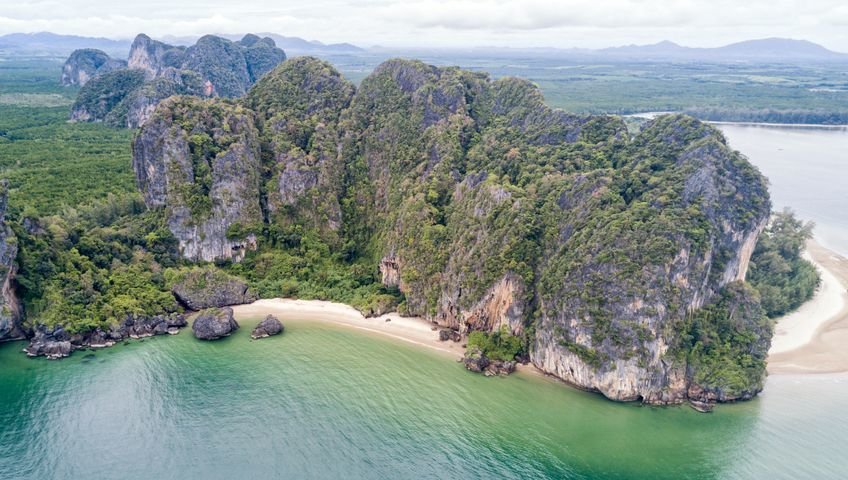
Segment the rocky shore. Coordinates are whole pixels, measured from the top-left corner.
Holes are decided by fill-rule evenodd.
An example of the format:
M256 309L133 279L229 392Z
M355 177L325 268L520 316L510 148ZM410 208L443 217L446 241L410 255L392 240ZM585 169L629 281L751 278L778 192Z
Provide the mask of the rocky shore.
M186 317L182 314L175 313L150 317L127 316L119 325L106 331L98 328L84 333L73 333L66 330L61 326L50 327L43 325L35 327L30 342L23 350L30 357L44 356L50 359L57 359L69 356L73 350L88 348L99 348L110 347L126 338L142 338L156 335L177 334L181 328L187 325Z

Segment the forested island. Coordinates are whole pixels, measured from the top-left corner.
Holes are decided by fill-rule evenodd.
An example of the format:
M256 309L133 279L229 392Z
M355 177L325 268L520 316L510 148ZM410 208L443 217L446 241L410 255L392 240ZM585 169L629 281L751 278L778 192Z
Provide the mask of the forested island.
M814 268L799 256L811 228L784 212L772 218L766 179L712 127L682 114L653 119L633 137L619 117L572 114L547 107L538 88L530 82L395 58L380 65L356 87L324 60L275 54L277 67L251 75L246 52L259 41L249 36L240 42L204 41L231 50L245 82L228 96L221 85L235 77L218 68L186 70L185 53L143 40L131 60L146 52L143 70L102 62L87 77L73 111L107 105L100 114L81 119L139 128L132 138L132 165L138 190L86 205L60 215L22 204L5 220L0 252L6 269L1 334L6 338L30 338L29 354L60 357L77 348L106 345L133 336L170 333L186 324L185 312L278 297L327 299L348 303L369 316L392 311L428 319L468 343L470 364L528 361L546 373L616 400L661 404L689 402L704 410L719 402L752 398L762 389L773 318L796 307L813 293L819 280ZM149 72L163 72L206 88L175 91ZM138 122L127 122L126 111L140 92L152 92Z

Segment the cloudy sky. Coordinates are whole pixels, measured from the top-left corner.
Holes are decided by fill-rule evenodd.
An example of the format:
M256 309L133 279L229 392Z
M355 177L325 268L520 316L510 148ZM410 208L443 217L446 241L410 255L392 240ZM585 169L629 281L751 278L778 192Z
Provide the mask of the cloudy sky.
M117 38L130 38L140 31L154 36L217 33L270 32L330 42L350 42L365 46L512 46L599 47L635 43L649 43L667 39L691 46L716 46L740 40L775 36L808 39L848 53L848 1L844 0L399 0L352 1L344 0L0 0L0 33L46 31Z

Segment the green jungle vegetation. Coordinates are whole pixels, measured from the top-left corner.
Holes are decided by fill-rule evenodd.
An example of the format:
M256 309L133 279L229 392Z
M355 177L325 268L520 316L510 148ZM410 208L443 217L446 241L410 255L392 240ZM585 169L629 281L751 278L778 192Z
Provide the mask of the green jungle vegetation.
M525 349L524 345L521 338L510 334L506 326L502 326L500 329L489 333L480 331L474 331L469 334L467 340L467 346L470 352L475 348L478 348L484 356L491 360L502 361L511 361Z
M0 94L23 95L18 102L0 103L0 176L9 179L9 217L20 247L18 280L30 323L62 324L72 331L107 327L125 314L153 314L180 309L169 292L168 278L191 266L178 258L175 239L165 225L162 212L146 212L133 181L130 146L133 131L96 124L66 123L68 107L51 105L46 99L66 98L69 105L76 91L57 86L58 64L41 61L0 62ZM259 248L241 263L218 265L245 280L263 297L284 296L342 301L365 311L380 312L396 308L407 312L409 299L379 284L368 247L358 243L374 225L350 225L343 235L347 242L299 225L258 226ZM614 143L596 149L582 143L559 146L555 156L522 145L513 154L500 156L479 148L468 153L469 167L490 157L502 157L503 165L491 166L492 176L468 198L491 203L492 211L477 224L462 225L460 230L491 232L491 242L503 253L483 269L487 282L509 268L531 281L539 251L525 248L534 242L496 243L513 238L537 239L546 234L522 207L522 202L500 205L494 200L506 193L519 201L530 193L543 202L556 200L565 188L541 180L553 171L578 172L586 168L601 169L597 182L610 182L603 175L616 165L607 164L620 147ZM751 288L729 289L725 296L761 297L764 312L773 317L791 310L812 294L819 282L814 267L798 256L810 227L780 213L770 225L752 260ZM740 333L718 320L726 303L721 300L686 323L685 350L706 380L732 390L746 385L765 359L747 357L742 345L754 340L733 338ZM407 272L404 281L427 283L432 270L448 260L439 255L441 239L446 238L446 219L474 205L447 205L446 172L434 174L432 182L413 186L412 202L392 220L428 215L423 229L408 240L408 246L429 261ZM525 340L499 331L488 334L476 331L468 340L494 359L511 359L526 348ZM624 197L598 199L608 205L636 200L657 172L638 172L641 183L625 185L616 177L614 186ZM342 209L352 211L362 207L356 199L372 194L361 179L353 178ZM488 134L488 148L509 150L512 131L496 126ZM610 134L603 123L587 129L585 135L601 138ZM527 231L504 236L518 218ZM431 291L418 300L428 309L435 300ZM403 123L403 119L389 116L376 121ZM298 126L310 135L315 126L308 123ZM698 229L698 216L684 228ZM606 332L613 337L623 331L620 327ZM472 278L466 288L484 283ZM273 115L287 105L273 105ZM588 348L587 358L601 354ZM555 165L546 163L548 157L557 159Z
M747 280L759 293L762 305L769 317L778 317L793 311L813 296L821 281L820 276L814 265L802 257L805 242L813 237L813 222L804 222L796 218L789 209L774 214L766 230L761 234L751 260Z

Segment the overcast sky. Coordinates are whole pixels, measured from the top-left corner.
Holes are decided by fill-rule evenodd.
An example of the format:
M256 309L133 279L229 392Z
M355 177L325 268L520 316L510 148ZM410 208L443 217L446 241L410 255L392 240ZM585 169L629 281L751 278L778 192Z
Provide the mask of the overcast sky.
M848 0L440 0L376 0L370 1L326 0L0 0L0 33L45 31L116 38L130 38L140 31L154 36L217 33L270 32L330 42L350 42L364 46L508 46L599 47L635 43L650 43L666 39L692 46L716 46L740 40L777 36L811 40L835 50L848 52Z

